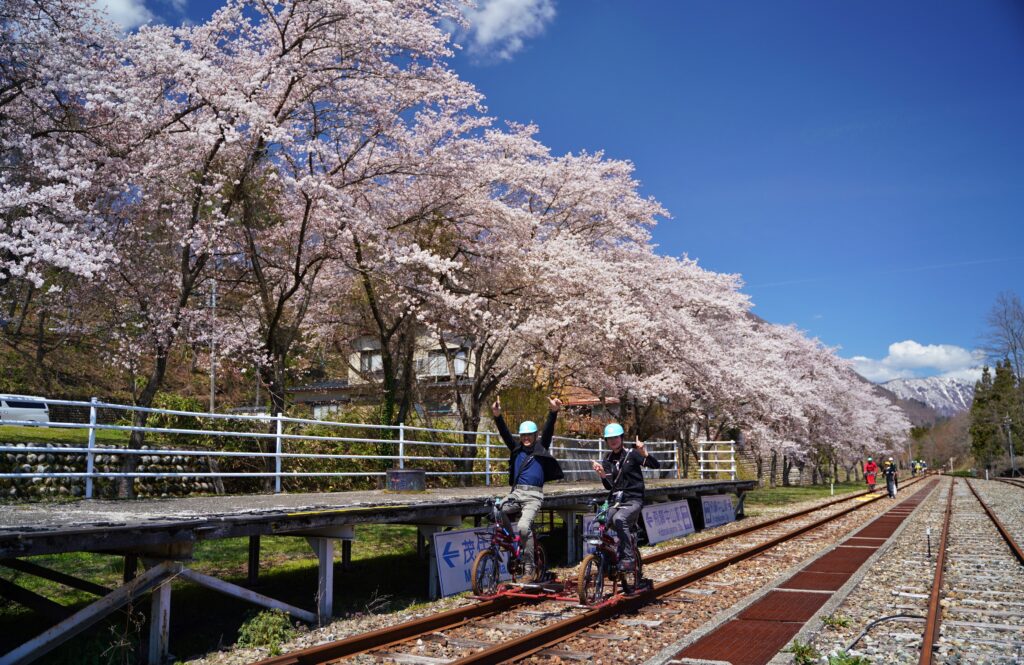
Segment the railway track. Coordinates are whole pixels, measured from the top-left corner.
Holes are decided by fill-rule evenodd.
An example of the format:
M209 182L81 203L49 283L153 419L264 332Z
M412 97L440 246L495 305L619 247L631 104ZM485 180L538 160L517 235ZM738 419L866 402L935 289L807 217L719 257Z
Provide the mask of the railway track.
M1024 489L1024 479L1020 478L1009 478L1001 477L994 479L1003 483L1014 486Z
M323 645L263 661L260 665L318 665L354 657L357 661L411 663L415 665L430 665L455 661L469 663L501 662L534 654L549 655L565 659L582 656L578 652L553 650L552 645L602 622L658 602L654 612L668 615L681 612L670 607L675 602L685 602L690 599L664 600L683 588L737 563L758 556L777 546L835 521L881 499L884 495L866 497L867 492L860 492L815 507L684 545L645 555L645 574L658 580L653 589L598 608L586 608L563 602L500 597ZM634 619L635 625L641 628L657 624L659 619ZM682 554L688 554L685 567L680 565ZM823 517L814 515L822 512L828 513Z
M925 628L924 642L920 654L920 665L940 662L1009 664L1024 662L1024 605L1021 594L1024 583L1024 553L1012 533L979 493L973 482L954 479L950 487Z

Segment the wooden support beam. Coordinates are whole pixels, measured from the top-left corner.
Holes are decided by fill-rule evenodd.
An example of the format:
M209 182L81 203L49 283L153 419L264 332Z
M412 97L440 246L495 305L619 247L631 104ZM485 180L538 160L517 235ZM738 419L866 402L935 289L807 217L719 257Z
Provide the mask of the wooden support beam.
M0 559L0 565L21 572L55 582L100 596L109 594L112 590L97 584L46 568L32 562L18 559Z
M255 586L258 582L258 578L260 562L260 550L261 544L259 535L254 535L249 537L248 557L248 571L247 582L249 586Z
M334 540L330 538L316 537L310 537L306 538L318 559L318 587L316 596L317 602L319 624L324 625L332 619L333 615L334 550Z
M58 622L68 617L73 612L68 608L0 577L0 597L5 597L46 617L54 622Z
M126 584L135 578L138 565L138 557L134 554L125 554L124 557L123 582Z
M190 569L183 569L180 574L181 577L224 594L273 609L279 609L297 618L312 624L317 623L317 615L313 613L296 607L223 580L202 574Z
M351 567L352 549L352 540L341 540L342 548L342 570L348 571Z
M181 564L174 562L164 562L143 572L130 582L120 587L30 640L0 657L0 665L25 665L40 658L73 637L134 599L144 594L181 570Z
M171 579L164 579L152 592L147 665L163 665L169 658L169 637L171 594Z

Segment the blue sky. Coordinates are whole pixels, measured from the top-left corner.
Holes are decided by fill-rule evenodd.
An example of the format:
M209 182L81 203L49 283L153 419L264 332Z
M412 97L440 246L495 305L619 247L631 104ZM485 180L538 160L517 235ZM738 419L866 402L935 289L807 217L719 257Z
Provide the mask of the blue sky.
M1024 292L1024 5L1015 0L883 1L792 0L761 1L479 0L469 31L456 37L465 48L452 64L485 94L492 116L540 125L540 138L557 153L587 149L634 161L645 192L659 199L673 215L654 232L661 252L694 256L710 270L742 273L759 315L776 323L794 323L859 363L862 373L872 379L960 372L974 365L985 316L999 291ZM204 19L218 3L198 0L109 0L112 10L149 11L154 20Z

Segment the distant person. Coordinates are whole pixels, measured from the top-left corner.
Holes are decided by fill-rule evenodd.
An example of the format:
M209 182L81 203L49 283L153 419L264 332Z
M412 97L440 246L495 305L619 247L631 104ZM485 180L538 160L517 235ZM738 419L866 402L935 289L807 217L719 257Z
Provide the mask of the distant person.
M875 491L876 477L879 472L879 466L873 461L872 457L868 457L864 467L865 480L869 491Z
M636 563L633 559L634 547L632 531L638 520L644 502L645 484L642 468L657 469L661 467L659 461L647 451L644 443L637 438L634 447L627 451L623 444L624 430L619 423L611 423L605 427L603 437L611 450L601 462L595 461L591 465L611 494L609 501L611 506L608 515L608 522L614 529L618 538L618 548L619 570L625 572L635 571Z
M912 477L916 477L920 473L922 468L920 460L914 460L912 467Z
M564 475L559 464L549 451L554 432L557 414L563 404L556 398L549 398L549 413L539 442L537 438L537 424L531 420L523 421L518 428L518 440L511 434L503 417L499 397L492 406L492 415L501 438L510 451L509 464L509 484L513 489L502 506L502 511L511 519L518 514L518 531L524 567L523 583L531 583L536 581L533 522L542 505L544 497L543 486L545 482L562 479Z
M892 457L889 457L884 464L883 470L886 480L887 490L889 498L896 498L898 487L898 472L897 467Z

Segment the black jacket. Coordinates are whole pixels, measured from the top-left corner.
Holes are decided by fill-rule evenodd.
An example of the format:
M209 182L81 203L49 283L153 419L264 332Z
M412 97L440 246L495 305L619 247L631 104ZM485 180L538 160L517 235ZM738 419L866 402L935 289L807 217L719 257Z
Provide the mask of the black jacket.
M643 500L645 484L642 471L644 467L652 469L660 469L660 462L651 454L644 458L632 448L627 450L623 448L613 460L614 453L609 452L602 461L602 465L607 475L602 481L606 489L613 491L623 491L623 499L638 499Z
M502 415L495 417L495 424L503 441L510 451L509 462L509 486L515 485L514 471L516 458L519 452L523 451L533 456L542 468L545 482L563 479L564 474L559 464L549 451L554 432L557 412L550 412L540 436L528 450L511 434Z

